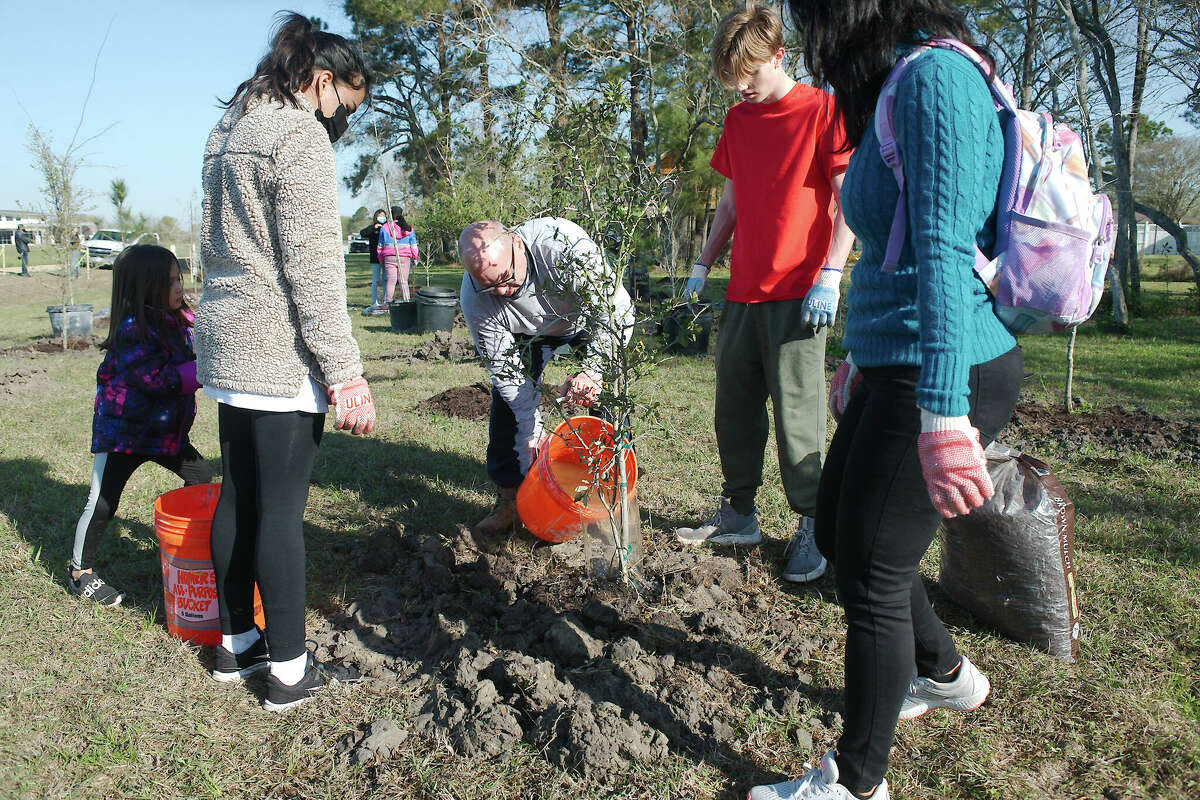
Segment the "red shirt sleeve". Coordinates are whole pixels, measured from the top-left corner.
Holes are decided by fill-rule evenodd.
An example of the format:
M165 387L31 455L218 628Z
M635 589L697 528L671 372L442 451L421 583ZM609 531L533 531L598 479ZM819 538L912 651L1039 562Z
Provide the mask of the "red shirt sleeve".
M827 175L831 179L845 172L853 152L852 148L844 148L846 144L846 135L842 116L836 108L834 97L829 96L827 102L827 121L822 149L825 162Z
M729 154L729 145L727 142L727 129L723 126L722 133L710 162L710 166L719 173L728 179L733 179L732 170Z

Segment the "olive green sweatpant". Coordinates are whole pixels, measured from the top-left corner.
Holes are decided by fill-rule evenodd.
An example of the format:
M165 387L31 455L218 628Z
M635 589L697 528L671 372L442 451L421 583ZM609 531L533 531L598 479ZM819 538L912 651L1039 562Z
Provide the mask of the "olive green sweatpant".
M769 397L773 409L782 482L790 506L798 515L814 515L826 437L825 355L826 329L817 333L800 323L803 299L754 303L725 303L716 350L716 393L715 428L724 481L722 493L739 513L751 513L756 493L761 484L769 426L766 404Z

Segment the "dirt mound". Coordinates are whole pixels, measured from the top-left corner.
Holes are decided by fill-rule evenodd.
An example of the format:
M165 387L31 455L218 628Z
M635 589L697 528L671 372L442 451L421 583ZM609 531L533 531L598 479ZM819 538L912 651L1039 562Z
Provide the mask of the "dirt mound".
M1168 419L1137 410L1131 411L1115 406L1068 414L1063 409L1031 401L1022 401L1018 405L1010 425L999 437L1004 443L1036 454L1037 445L1052 442L1071 448L1087 446L1115 450L1119 457L1135 451L1153 451L1157 456L1172 455L1177 461L1200 462L1200 420Z
M485 381L466 386L454 387L429 398L419 405L417 409L473 420L488 419L491 403L491 385Z
M35 341L28 344L15 346L5 349L3 354L39 353L50 354L63 352L62 338L48 338ZM93 335L68 339L68 350L80 351L96 349L103 340L103 337Z
M0 372L0 394L10 394L14 388L26 384L35 378L40 375L45 375L47 369L38 367L25 367L25 368L2 372Z
M528 537L511 540L496 554L480 552L465 527L453 539L409 533L399 526L381 529L364 542L359 557L364 570L374 575L355 602L323 619L315 632L316 656L348 674L403 687L413 696L407 715L369 726L346 737L338 752L360 764L372 761L397 740L401 729L449 743L461 755L499 759L522 741L556 765L603 779L630 764L658 760L672 750L700 758L727 758L747 715L786 721L802 737L835 718L832 706L822 711L806 667L811 658L828 659L839 643L812 638L799 631L786 604L770 584L746 585L743 563L713 554L665 550L648 555L637 587L584 577L579 546L534 546ZM782 672L767 666L755 653L765 650L783 659Z
M470 341L454 338L451 333L442 331L435 334L433 339L427 340L414 347L404 347L383 353L375 358L383 360L405 360L410 363L418 361L462 361L474 359L476 355L476 350Z

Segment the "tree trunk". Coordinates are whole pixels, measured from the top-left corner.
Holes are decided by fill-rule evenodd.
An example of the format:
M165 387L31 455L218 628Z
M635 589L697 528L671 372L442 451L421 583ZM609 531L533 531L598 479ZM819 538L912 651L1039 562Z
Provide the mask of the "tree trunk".
M1124 296L1131 299L1132 312L1137 314L1137 299L1130 296L1131 259L1136 264L1136 245L1133 241L1136 222L1133 199L1132 180L1124 132L1121 92L1118 73L1119 61L1112 38L1102 19L1101 10L1097 0L1091 0L1089 6L1073 1L1071 5L1075 22L1090 41L1093 57L1093 70L1105 99L1113 131L1112 140L1116 177L1117 230L1116 235L1116 268ZM1118 308L1114 302L1114 313Z
M1074 9L1066 0L1056 0L1062 13L1068 32L1075 58L1076 74L1076 93L1087 144L1093 187L1099 190L1105 182L1094 131L1090 118L1090 112L1087 100L1087 59ZM1116 322L1123 327L1128 326L1128 312L1118 270L1110 265L1109 280L1112 295L1113 317Z
M482 108L483 135L487 164L486 186L493 187L496 181L496 166L493 146L496 121L490 89L490 70L487 37L481 36L475 45L480 49L479 78L480 84L478 98ZM486 7L476 0L474 13L477 19L483 19L487 13Z
M1126 170L1129 187L1129 201L1134 204L1133 188L1138 140L1138 125L1144 95L1150 56L1148 44L1150 19L1157 4L1154 0L1140 0L1137 4L1137 41L1134 74L1126 132ZM1136 212L1129 214L1132 227L1127 245L1129 249L1128 263L1129 271L1130 298L1135 309L1140 310L1141 300L1140 260L1136 239Z
M642 96L645 77L636 4L625 12L626 34L629 61L630 137L630 165L629 182L631 197L638 197L646 158L647 121ZM628 268L631 297L636 296L635 277L636 248L631 248ZM638 236L641 232L635 228L631 235Z
M1070 414L1074 412L1073 390L1074 356L1077 333L1077 328L1071 328L1067 351L1067 366L1065 387L1064 406L1066 413Z
M1038 0L1025 0L1025 7L1026 25L1021 66L1021 107L1028 109L1032 103L1033 71L1036 43L1038 16Z
M554 114L552 125L557 135L566 127L568 101L565 68L565 55L562 43L561 0L543 0L543 7L549 42L549 71L553 87L554 101ZM567 186L565 175L559 170L555 170L551 180L550 195L550 207L560 214ZM559 141L561 136L553 135L551 140Z

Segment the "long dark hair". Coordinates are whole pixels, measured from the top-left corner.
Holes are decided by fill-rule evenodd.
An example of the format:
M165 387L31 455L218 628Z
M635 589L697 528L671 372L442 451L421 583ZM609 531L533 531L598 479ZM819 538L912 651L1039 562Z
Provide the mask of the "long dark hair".
M801 35L806 66L815 79L832 86L838 111L842 114L847 136L846 149L857 145L867 129L884 81L897 60L899 47L916 45L934 38L955 38L976 49L991 64L991 56L975 42L962 14L944 0L787 0L791 16Z
M114 262L109 334L100 346L106 349L112 347L120 324L128 316L136 318L140 334L144 337L148 324L154 325L162 339L166 338L166 320L172 316L182 327L190 324L184 311L187 307L186 301L181 309L174 311L169 308L167 301L172 282L170 277L173 266L178 266L178 260L171 251L158 245L138 244L123 249ZM148 323L147 309L151 311Z
M369 90L372 77L358 48L350 41L340 35L318 30L308 18L295 12L280 12L271 38L269 51L258 63L254 76L241 83L228 101L218 101L226 109L245 99L257 95L265 95L281 104L299 107L297 95L311 84L314 70L329 70L338 81L352 88Z
M402 231L411 231L412 229L405 218L402 208L398 206L393 206L391 209L391 214L393 219L399 226Z

